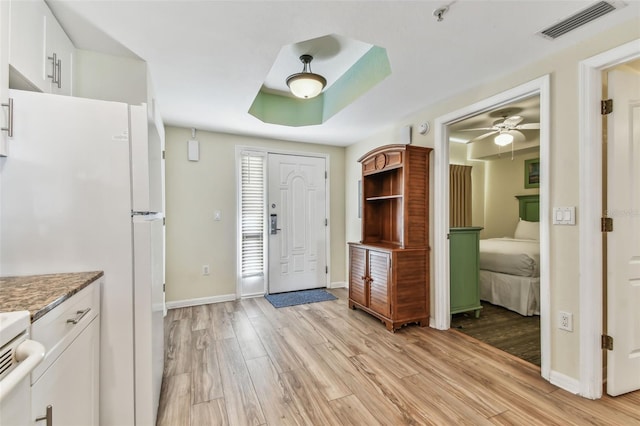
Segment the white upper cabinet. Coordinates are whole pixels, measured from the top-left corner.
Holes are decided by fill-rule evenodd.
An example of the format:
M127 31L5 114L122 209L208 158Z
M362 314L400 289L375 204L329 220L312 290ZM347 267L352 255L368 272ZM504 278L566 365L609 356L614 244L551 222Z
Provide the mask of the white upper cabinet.
M73 95L73 77L74 55L75 47L48 7L45 7L45 55L46 59L45 63L51 66L50 70L53 72L54 67L56 73L55 82L49 77L51 93L69 95Z
M9 84L11 88L69 95L72 95L72 79L74 46L44 1L10 0L10 9L9 54L10 76Z
M7 156L7 139L11 123L9 121L10 115L9 110L8 87L8 78L9 70L8 66L9 26L9 7L8 3L4 1L0 1L0 102L2 105L0 116L0 126L3 130L0 133L0 156Z

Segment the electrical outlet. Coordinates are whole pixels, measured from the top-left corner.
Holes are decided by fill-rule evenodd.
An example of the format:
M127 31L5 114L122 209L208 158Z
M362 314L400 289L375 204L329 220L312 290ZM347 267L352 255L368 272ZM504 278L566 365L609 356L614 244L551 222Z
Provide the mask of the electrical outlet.
M559 323L558 325L559 329L560 329L572 332L573 330L573 315L570 313L562 311L560 311L559 314Z
M209 265L203 265L202 268L202 275L209 275L210 273L210 269Z

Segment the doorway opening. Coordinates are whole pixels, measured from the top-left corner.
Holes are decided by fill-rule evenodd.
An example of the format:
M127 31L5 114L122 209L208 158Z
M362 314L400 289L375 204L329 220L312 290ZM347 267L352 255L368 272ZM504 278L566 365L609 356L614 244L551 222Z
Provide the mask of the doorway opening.
M236 147L238 220L237 231L237 296L241 298L258 297L266 294L327 287L329 278L329 231L328 208L329 204L328 167L328 156L321 154L311 154L266 150L253 147Z
M537 170L539 174L539 195L538 199L539 223L539 268L540 272L539 283L540 288L539 303L540 325L540 359L541 375L548 380L550 375L550 323L549 258L549 226L547 214L549 203L549 148L550 118L549 114L550 94L550 79L547 75L439 118L435 122L435 166L434 170L435 186L435 199L444 201L435 206L434 226L435 300L435 328L446 329L450 327L451 311L449 238L450 228L450 187L449 183L450 139L452 127L458 123L476 116L494 111L534 97L539 98L539 152ZM502 151L500 155L511 155L509 151Z
M535 94L449 125L450 199L450 232L449 237L450 273L451 327L540 367L540 296L539 233L540 97ZM461 171L469 177L461 179Z

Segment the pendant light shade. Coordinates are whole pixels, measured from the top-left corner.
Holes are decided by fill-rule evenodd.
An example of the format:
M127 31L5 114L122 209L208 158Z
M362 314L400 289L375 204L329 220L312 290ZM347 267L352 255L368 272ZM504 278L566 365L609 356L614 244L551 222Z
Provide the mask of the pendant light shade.
M318 96L322 91L326 85L326 80L323 76L311 72L310 63L313 57L305 54L299 57L303 64L303 68L302 72L290 75L287 79L286 82L292 94L298 98L309 99Z
M502 132L497 136L496 136L494 140L495 144L501 146L505 146L511 144L514 140L514 136L508 133L502 133Z

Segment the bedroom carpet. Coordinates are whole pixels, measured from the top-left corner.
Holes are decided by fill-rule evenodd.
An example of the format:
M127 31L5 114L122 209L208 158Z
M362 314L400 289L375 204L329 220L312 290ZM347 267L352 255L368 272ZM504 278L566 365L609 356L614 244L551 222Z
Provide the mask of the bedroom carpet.
M540 316L525 317L509 310L483 301L480 318L476 319L473 311L453 315L451 327L468 335L536 365L540 366Z

